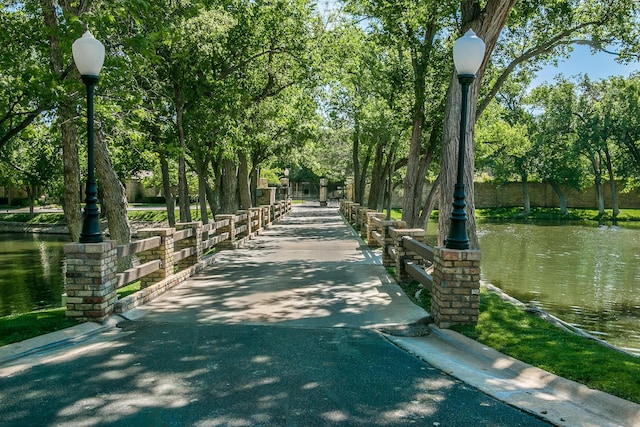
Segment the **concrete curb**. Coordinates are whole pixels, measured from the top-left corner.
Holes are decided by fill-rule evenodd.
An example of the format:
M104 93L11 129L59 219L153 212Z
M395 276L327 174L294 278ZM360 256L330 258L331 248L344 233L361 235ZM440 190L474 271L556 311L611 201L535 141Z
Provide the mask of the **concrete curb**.
M526 411L558 426L594 427L615 426L640 426L640 405L625 400L560 377L507 356L451 330L443 330L434 325L429 325L432 331L430 335L425 337L405 337L387 336L388 340L437 368L501 401Z

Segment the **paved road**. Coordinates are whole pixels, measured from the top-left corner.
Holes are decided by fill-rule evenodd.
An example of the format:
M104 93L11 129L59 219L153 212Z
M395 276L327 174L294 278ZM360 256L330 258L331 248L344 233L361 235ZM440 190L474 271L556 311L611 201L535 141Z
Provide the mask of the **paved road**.
M377 258L364 247L333 209L296 207L291 215L269 229L245 249L221 253L212 267L150 304L132 313L114 329L72 346L21 359L0 367L0 426L80 426L119 425L128 426L375 426L539 426L548 424L479 392L394 346L379 330L419 321L426 313L410 303L381 267Z

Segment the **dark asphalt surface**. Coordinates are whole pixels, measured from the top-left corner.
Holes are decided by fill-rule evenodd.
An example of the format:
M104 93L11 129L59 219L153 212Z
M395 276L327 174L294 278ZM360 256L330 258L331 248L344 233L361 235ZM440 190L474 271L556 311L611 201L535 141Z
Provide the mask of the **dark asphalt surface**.
M0 380L0 424L4 426L86 426L90 425L153 426L385 426L417 425L424 426L542 426L548 424L497 401L457 381L397 348L375 331L340 328L309 329L275 326L217 325L153 323L142 320L123 323L119 332L111 337L99 351L89 351L61 358Z
M413 306L370 255L366 253L334 210L297 208L291 215L262 234L245 250L223 252L215 264L189 281L139 310L145 314L135 320L128 320L81 343L0 365L0 426L405 426L547 426L546 422L496 400L434 368L390 343L374 326L406 322L420 318L425 313Z

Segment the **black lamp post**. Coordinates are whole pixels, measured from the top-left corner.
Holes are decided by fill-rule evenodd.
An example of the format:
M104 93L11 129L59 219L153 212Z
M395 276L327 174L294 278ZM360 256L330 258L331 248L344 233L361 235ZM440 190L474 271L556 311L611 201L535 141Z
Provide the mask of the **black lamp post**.
M285 178L286 188L285 187L286 193L285 200L288 200L290 197L290 191L291 187L289 179L289 176L290 172L288 168L285 168L284 171Z
M88 171L83 225L79 241L83 243L99 243L103 241L99 220L99 211L97 205L97 189L94 172L94 133L93 124L94 118L93 99L94 87L98 80L99 73L103 65L105 54L105 49L101 42L95 39L87 30L83 35L72 44L72 50L74 61L80 73L87 90L87 127L88 149Z
M458 154L457 177L454 192L453 210L450 219L450 228L448 237L445 243L446 248L462 250L469 249L469 240L466 229L467 216L465 209L466 205L465 200L466 196L464 182L464 162L466 147L466 138L468 107L468 99L469 89L476 77L476 73L483 61L485 50L485 43L470 30L455 42L453 49L454 62L458 79L462 87L462 97Z

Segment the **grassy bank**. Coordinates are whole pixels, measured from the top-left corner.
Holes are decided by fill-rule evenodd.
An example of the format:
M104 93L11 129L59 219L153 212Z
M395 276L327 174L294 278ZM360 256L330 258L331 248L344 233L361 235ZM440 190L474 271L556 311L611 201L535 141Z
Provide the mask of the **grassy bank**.
M65 307L52 309L40 310L8 316L0 317L0 346L22 341L31 338L73 326L79 323L74 320L66 318L65 313ZM135 282L117 290L118 298L123 298L140 290L140 281Z
M0 213L0 221L5 222L17 222L35 224L65 224L64 213L36 213L32 219L29 213L17 212L19 213Z
M606 347L595 341L569 333L531 313L509 302L502 300L498 294L490 292L483 288L481 294L480 314L477 326L459 327L454 329L471 338L514 358L560 376L640 404L640 358L628 355Z
M0 346L21 341L41 335L77 325L77 321L65 318L65 308L55 308L8 316L0 317Z
M640 403L640 357L635 357L604 346L597 342L565 331L532 313L528 312L512 303L504 300L497 294L482 288L479 320L476 326L455 327L453 329L462 334L509 356L557 375L636 403ZM431 297L425 289L420 292L420 285L416 282L399 284L401 288L412 301L427 311L431 311ZM388 269L390 274L394 275L393 269Z
M568 332L510 302L504 300L497 294L482 287L481 291L479 320L477 326L454 327L455 331L514 358L557 375L633 402L640 403L640 357L635 357L612 349L592 340ZM418 293L421 288L417 282L399 284L401 288L412 301L427 311L431 311L431 297L425 289ZM391 275L395 274L392 268L388 270Z
M516 207L512 208L488 208L476 210L476 218L480 221L515 221L519 222L524 221L572 221L595 222L602 221L607 222L611 222L611 212L607 211L601 219L597 209L568 209L567 214L562 214L558 208L532 208L530 213L525 215L522 208ZM625 223L640 222L640 209L621 209L617 221ZM399 209L392 209L391 214L391 218L395 220L400 220L403 212ZM434 211L431 216L431 220L438 219L438 211Z

